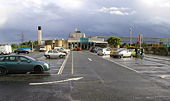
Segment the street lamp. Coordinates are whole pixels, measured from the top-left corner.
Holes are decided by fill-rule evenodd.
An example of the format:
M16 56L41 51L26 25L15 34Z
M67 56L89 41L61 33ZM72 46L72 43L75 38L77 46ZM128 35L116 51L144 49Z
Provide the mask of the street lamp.
M132 43L132 35L134 30L134 26L131 25L129 28L130 35L130 39L129 42L131 43L129 43L131 47Z

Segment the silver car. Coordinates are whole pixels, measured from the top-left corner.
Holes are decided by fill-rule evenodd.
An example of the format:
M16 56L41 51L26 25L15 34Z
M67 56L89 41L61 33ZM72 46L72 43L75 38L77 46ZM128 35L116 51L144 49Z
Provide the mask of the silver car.
M60 52L56 50L48 50L50 51L46 51L44 55L46 58L62 58L66 56L66 53Z

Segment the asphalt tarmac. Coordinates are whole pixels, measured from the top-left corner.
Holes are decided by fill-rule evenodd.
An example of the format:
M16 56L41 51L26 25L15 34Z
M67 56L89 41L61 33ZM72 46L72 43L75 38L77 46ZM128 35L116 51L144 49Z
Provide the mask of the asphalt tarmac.
M44 58L42 53L30 54L30 56L49 63L52 65L52 69L48 72L41 74L10 74L6 76L0 77L0 101L170 101L170 96L169 98L170 93L169 86L163 85L161 83L157 82L144 73L139 73L137 69L138 65L134 66L134 64L132 70L130 65L125 65L129 63L121 64L128 61L122 60L116 60L107 58L100 57L96 55L89 52L79 51L80 52L74 51L69 54L69 56L64 59L48 59ZM137 62L141 62L141 60L137 60Z

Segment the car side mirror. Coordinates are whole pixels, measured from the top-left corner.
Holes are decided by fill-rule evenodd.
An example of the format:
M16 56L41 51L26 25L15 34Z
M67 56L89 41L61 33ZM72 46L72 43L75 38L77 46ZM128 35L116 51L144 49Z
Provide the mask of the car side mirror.
M28 63L31 63L31 60L27 60Z

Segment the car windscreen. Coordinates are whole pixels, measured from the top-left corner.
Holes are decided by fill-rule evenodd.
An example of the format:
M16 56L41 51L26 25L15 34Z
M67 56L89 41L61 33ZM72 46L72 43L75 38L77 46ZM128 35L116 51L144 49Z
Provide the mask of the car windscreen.
M33 58L28 56L23 56L31 60L35 61L37 60Z

